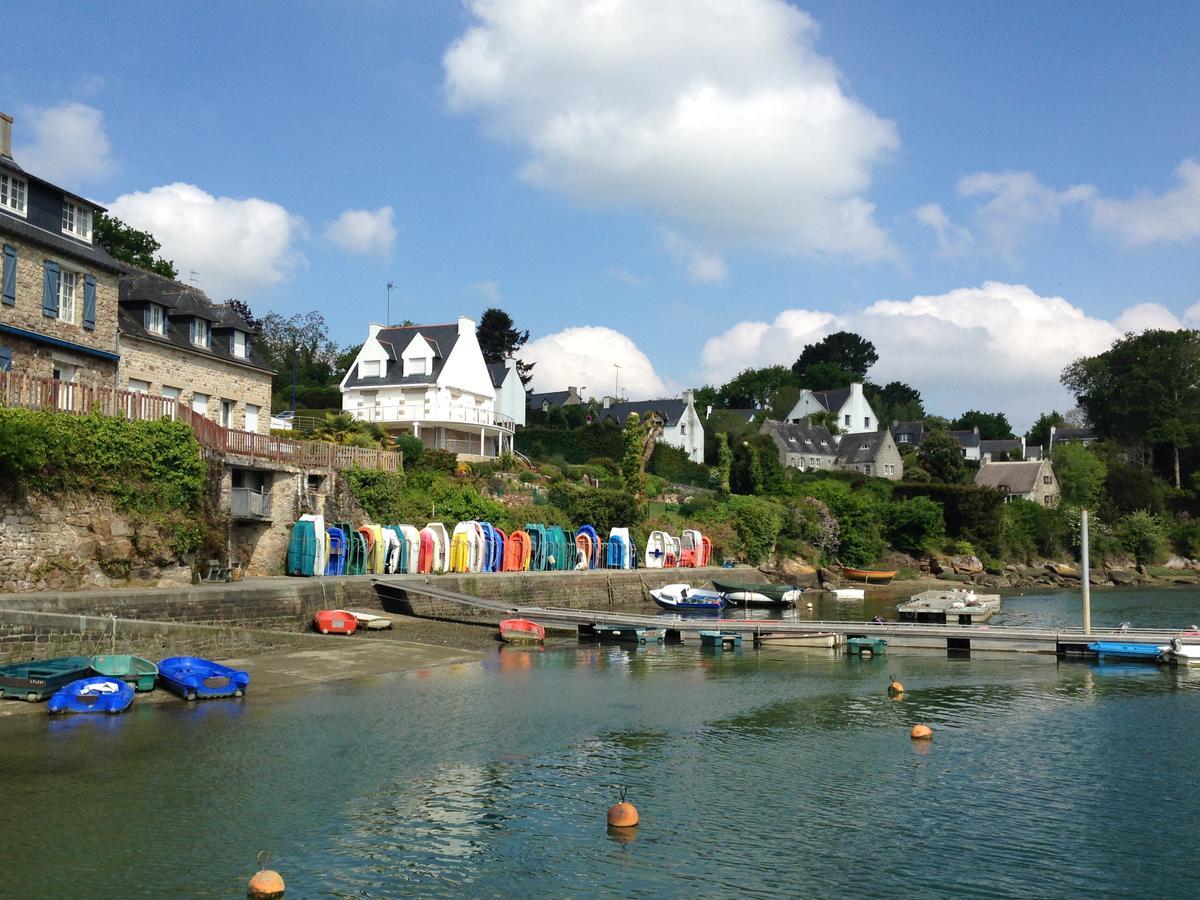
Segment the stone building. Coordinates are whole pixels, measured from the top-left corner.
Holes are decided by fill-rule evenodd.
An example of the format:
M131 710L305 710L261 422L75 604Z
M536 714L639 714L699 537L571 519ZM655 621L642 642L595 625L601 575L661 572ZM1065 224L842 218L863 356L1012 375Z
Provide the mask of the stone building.
M806 470L828 469L859 472L863 474L897 480L903 477L903 464L902 457L890 430L850 434L834 435L825 427L805 422L794 423L767 420L759 429L759 433L770 436L778 448L781 466Z
M1005 494L1005 502L1016 497L1047 506L1057 506L1061 495L1061 489L1051 461L1044 459L1039 461L1005 462L985 462L980 468L975 478L976 485L995 489Z
M57 403L72 404L72 384L115 387L118 366L117 305L119 264L93 242L93 220L104 208L23 170L12 157L11 145L13 118L0 112L0 322L0 371L59 381Z
M852 383L849 387L822 391L802 390L796 403L785 419L791 423L805 422L811 415L831 413L835 416L839 431L845 433L863 433L876 431L880 423L873 409L865 397L862 383Z
M269 433L273 373L256 342L256 332L235 310L225 305L212 303L202 290L145 271L127 268L119 283L120 385L124 389L176 399L226 428L262 434Z

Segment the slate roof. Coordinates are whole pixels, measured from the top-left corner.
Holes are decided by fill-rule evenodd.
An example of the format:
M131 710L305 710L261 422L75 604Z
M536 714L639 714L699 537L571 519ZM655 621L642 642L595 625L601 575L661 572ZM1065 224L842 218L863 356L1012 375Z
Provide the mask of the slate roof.
M1089 427L1056 427L1054 435L1054 441L1089 441L1096 440L1098 436L1093 428Z
M1042 460L1045 456L1044 450L1042 445L1031 445L1027 444L1025 452L1025 460Z
M844 434L840 438L837 456L839 462L846 464L852 464L873 463L886 440L888 433L884 431L877 431L857 434Z
M503 362L487 364L488 369L494 388L500 388L504 383L510 373L515 374L515 369L510 369Z
M1021 439L997 439L993 440L980 440L979 445L981 453L987 453L1008 452L1014 450L1020 450L1022 445Z
M975 478L975 485L1004 490L1012 494L1024 494L1032 492L1037 488L1043 463L1038 461L1025 461L1021 462L990 462L982 464Z
M785 423L771 420L765 423L761 431L772 435L777 444L781 444L787 453L791 453L821 455L835 457L838 452L838 441L826 427L809 423Z
M0 212L0 231L7 231L26 241L48 247L54 251L89 263L99 268L116 273L123 271L123 265L98 246L43 229L29 223L24 218Z
M544 403L549 403L549 408L554 408L562 406L571 395L569 391L560 391L536 393L531 393L527 395L527 408L540 410Z
M375 336L388 355L386 370L380 377L359 377L359 366L352 366L344 383L345 388L372 388L402 385L435 383L459 336L458 323L384 327ZM433 350L434 354L430 373L404 376L400 356L418 333L429 343Z
M223 304L213 304L204 292L194 287L138 269L126 267L119 283L118 330L121 335L133 337L236 365L245 366L274 374L253 336L255 331L235 310ZM160 335L145 330L144 305L151 302L164 306L168 309L166 335ZM191 321L193 317L208 320L212 329L209 348L198 347L191 342ZM248 334L248 358L234 357L231 346L232 332L235 328Z
M600 421L607 419L616 421L622 427L630 413L637 412L643 421L651 411L662 417L665 426L669 427L677 425L688 405L680 398L664 398L652 400L627 402L612 404L609 408L601 410L598 415Z
M980 440L978 430L970 429L972 430L952 430L948 432L959 444L961 448L976 447L980 446Z
M823 406L826 411L834 412L838 412L846 402L851 394L851 387L842 388L822 391L812 391L814 398Z
M912 436L911 440L905 443L909 445L916 445L921 443L923 439L925 430L923 420L915 420L917 421L897 422L890 427L890 431L898 444L901 443L898 436L902 434L908 434Z

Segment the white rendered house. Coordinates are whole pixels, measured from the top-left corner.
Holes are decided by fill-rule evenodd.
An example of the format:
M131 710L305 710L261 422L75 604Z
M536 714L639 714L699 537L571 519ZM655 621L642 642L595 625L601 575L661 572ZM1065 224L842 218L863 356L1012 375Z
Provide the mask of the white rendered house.
M488 364L496 397L496 410L498 414L511 420L518 426L524 426L526 422L527 393L517 371L515 358L509 357L501 362Z
M343 410L361 420L379 422L392 433L409 432L421 439L426 447L450 451L467 458L493 458L512 450L515 418L497 411L497 390L477 340L474 321L460 316L455 323L393 327L371 323L366 341L341 382Z
M694 405L693 391L684 391L681 397L641 401L613 403L606 397L599 419L614 419L622 428L629 413L636 412L643 421L650 415L655 415L662 424L661 442L684 450L692 462L704 463L704 429Z
M864 396L862 383L853 383L849 387L825 391L802 390L799 399L786 418L786 422L797 423L805 422L812 414L830 412L836 413L838 432L852 434L877 431L880 423L874 411Z

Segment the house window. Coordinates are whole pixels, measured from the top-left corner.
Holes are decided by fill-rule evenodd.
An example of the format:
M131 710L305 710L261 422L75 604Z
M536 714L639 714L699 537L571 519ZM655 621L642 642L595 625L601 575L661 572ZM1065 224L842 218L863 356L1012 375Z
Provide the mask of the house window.
M260 406L252 404L246 404L245 417L245 430L249 432L257 432L259 424L259 416Z
M180 388L168 386L164 385L161 389L161 394L164 398L172 400L178 400L180 396L181 392Z
M851 415L847 413L844 417L844 423L846 427L851 427Z
M64 200L62 214L62 229L64 233L70 234L90 242L92 238L92 214L90 209L69 200Z
M862 470L864 474L871 474L871 466L868 464L864 464Z
M59 285L59 305L58 318L62 321L74 324L75 318L75 302L77 273L64 270L60 272Z
M248 347L247 334L239 330L234 330L232 334L231 343L232 354L236 357L244 359L248 358Z
M146 381L135 379L129 379L127 390L138 393L149 393L150 389L150 383Z
M1044 475L1043 478L1043 483L1049 485L1047 484L1051 484L1051 477L1048 475Z
M26 214L26 184L25 180L7 172L0 172L0 207L23 216Z
M360 377L378 377L380 374L380 360L365 360L360 363Z
M207 416L208 399L208 395L200 393L194 393L192 400L192 408L195 413L201 416Z
M423 356L419 358L412 358L407 360L407 374L412 375L423 375L427 374L426 365L426 360Z
M1045 494L1043 498L1044 505L1050 506L1051 502L1051 494Z
M687 434L686 428L686 424L682 423L680 425L680 435L683 436Z
M864 417L864 427L869 428L871 427L871 422L870 417Z
M165 335L166 331L166 311L163 306L156 304L150 304L149 309L149 331L154 334Z
M898 443L910 443L910 435L906 433L901 433L903 434L898 435Z
M220 424L224 427L228 428L232 427L233 417L236 404L236 401L222 399L220 409Z
M193 318L191 322L190 338L193 345L207 349L210 347L211 336L210 323L206 320L199 318Z

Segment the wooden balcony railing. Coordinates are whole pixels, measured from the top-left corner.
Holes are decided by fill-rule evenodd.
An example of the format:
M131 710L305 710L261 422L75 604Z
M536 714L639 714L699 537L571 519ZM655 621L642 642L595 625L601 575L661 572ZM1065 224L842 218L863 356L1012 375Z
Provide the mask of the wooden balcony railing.
M183 421L189 425L207 455L222 457L231 454L284 463L306 468L329 468L341 470L356 466L391 471L402 470L402 452L352 447L317 441L300 441L226 428L197 412L184 402L151 394L28 376L10 372L0 372L0 406L56 411L79 415L92 413L131 420L156 421L164 418Z

